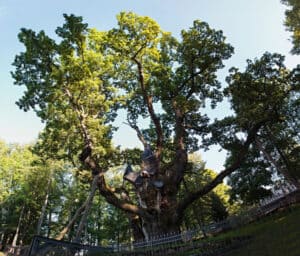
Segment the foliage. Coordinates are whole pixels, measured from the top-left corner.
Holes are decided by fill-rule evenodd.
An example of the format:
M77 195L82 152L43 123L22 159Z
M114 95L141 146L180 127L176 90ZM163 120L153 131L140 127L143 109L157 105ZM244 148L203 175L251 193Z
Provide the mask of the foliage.
M300 54L300 5L299 1L295 0L282 0L280 1L288 7L288 8L285 12L286 17L285 21L285 25L287 28L292 34L291 38L292 38L293 47L291 52L294 54Z
M36 160L35 156L30 152L29 147L21 147L17 145L7 145L1 141L1 160L0 164L1 188L0 200L1 210L1 224L0 231L3 236L6 235L6 239L12 239L15 234L14 233L20 219L22 222L22 240L26 241L26 234L35 232L32 225L35 221L36 216L38 216L40 202L42 199L44 194L41 188L45 187L46 173L44 170L32 166L32 162Z
M259 154L258 150L251 149L250 153L249 153L247 158L238 170L229 176L229 180L228 184L231 188L230 193L230 201L238 201L246 205L251 205L257 203L262 199L271 195L271 187L273 183L272 178L272 173L270 169L270 164L263 158ZM226 160L230 162L230 159Z
M230 190L228 186L223 183L216 188L212 191L206 195L200 198L192 204L191 204L187 210L183 221L187 229L190 229L196 226L200 227L209 222L217 222L222 220L226 218L230 209L231 205L229 203L229 194ZM184 177L184 181L180 191L181 196L185 194L198 189L206 184L215 178L217 174L213 170L205 169L205 163L201 159L201 157L197 154L189 155L189 168L186 172Z
M253 62L248 60L248 65L245 72L240 72L236 69L232 69L230 75L227 79L229 86L224 92L232 96L231 103L237 118L227 119L222 122L229 121L228 124L237 132L241 132L255 122L262 120L270 120L260 131L258 140L263 141L261 148L255 144L251 148L246 159L237 172L230 176L230 183L233 187L233 198L239 198L246 203L252 203L270 194L270 192L265 187L272 184L271 178L272 174L285 176L287 181L291 183L291 175L297 180L295 173L297 169L290 166L289 156L293 151L296 154L299 143L298 132L299 115L295 114L299 112L299 66L290 72L284 65L284 57L280 55L276 54L265 53L261 59L257 59ZM223 143L224 147L230 150L230 155L227 161L228 166L234 162L238 150L236 133L234 138L227 137ZM276 119L280 120L280 122L272 122Z
M37 33L29 29L22 29L19 38L27 50L16 57L15 62L16 70L13 74L16 84L27 84L27 90L24 95L18 102L18 106L26 111L33 108L42 121L46 121L46 127L41 137L45 150L50 154L54 152L62 157L78 154L84 143L81 132L83 128L78 123L78 119L85 119L85 125L89 127L89 139L98 142L94 150L105 162L105 156L111 148L110 143L112 127L105 124L114 118L114 114L110 113L110 109L119 99L115 94L115 89L110 86L106 78L111 73L112 66L108 58L104 58L97 41L104 37L103 33L87 32L87 24L82 23L82 19L73 15L64 15L66 22L63 26L57 28L56 33L61 39L59 45L42 31Z
M33 235L36 234L39 218L42 217L42 221L41 235L48 236L57 232L61 227L60 223L58 227L53 219L60 218L63 203L66 199L69 173L68 165L62 162L58 161L45 160L32 153L31 147L27 146L13 145L7 145L1 141L1 153L0 174L3 179L1 179L1 233L4 244L12 242L13 237L17 235L19 243L29 243ZM46 209L47 214L42 216L42 208L47 194L50 198ZM20 230L17 231L18 224L20 221Z
M88 28L81 18L73 15L64 15L65 23L56 29L57 41L53 40L42 31L37 33L29 29L22 29L18 37L25 47L25 51L16 56L14 63L15 69L12 75L17 85L25 85L26 89L22 98L17 103L22 110L33 109L45 124L45 128L36 147L41 157L56 159L68 159L77 170L77 177L87 180L91 177L83 173L87 170L92 171L92 176L98 178L98 189L106 201L124 212L132 225L137 225L135 239L163 232L178 231L188 207L211 192L222 182L224 178L240 168L257 136L267 127L278 126L287 119L287 105L296 103L290 99L293 93L299 92L299 67L290 72L284 65L284 57L278 54L265 53L261 58L253 61L248 60L248 64L244 73L233 67L227 79L228 87L223 93L216 74L218 70L224 67L223 62L233 54L233 47L227 43L222 31L213 30L206 22L195 21L189 29L182 31L179 39L160 29L159 25L150 18L137 15L131 12L121 12L117 17L118 23L116 27L104 32ZM108 169L126 162L138 164L138 150L127 150L123 152L113 146L111 140L114 131L113 122L120 109L126 110L128 125L135 130L139 139L151 157L151 173L146 170L149 159L143 159L136 173L141 179L140 184L123 184L118 178L109 180ZM201 172L203 184L185 192L181 190L183 181L190 178L184 175L189 171L188 155L198 150L201 146L207 148L213 144L218 144L229 151L230 161L226 169L217 174ZM224 95L228 97L235 115L211 123L209 117L202 111L209 103L213 109ZM210 194L212 216L216 219L222 219L226 214L216 194ZM149 127L139 127L141 118L149 121ZM111 216L120 216L118 212L113 212ZM163 184L159 188L154 184ZM198 143L202 136L202 144Z

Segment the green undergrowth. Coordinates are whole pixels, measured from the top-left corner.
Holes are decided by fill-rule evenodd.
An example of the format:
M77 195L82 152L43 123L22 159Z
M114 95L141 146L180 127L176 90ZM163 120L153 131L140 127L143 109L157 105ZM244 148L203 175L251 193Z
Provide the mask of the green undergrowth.
M246 238L238 246L233 246L235 249L210 252L206 252L200 249L191 250L175 254L177 255L194 256L198 255L223 256L300 256L300 204L285 209L271 215L237 229L226 232L213 237L201 240L203 242L210 242L213 244L221 241L230 240L236 238Z
M300 204L298 204L278 212L254 222L248 224L240 228L223 233L216 236L204 239L194 240L187 243L180 242L178 243L166 246L149 248L137 250L135 254L130 253L112 254L115 255L166 255L189 256L243 256L300 256ZM221 244L228 248L220 247Z
M224 254L227 256L268 256L300 256L300 206L299 204L271 215L260 220L235 230L219 235L218 239L222 238L226 239L227 238L241 236L250 236L251 238L248 242L244 244L239 248L231 252Z

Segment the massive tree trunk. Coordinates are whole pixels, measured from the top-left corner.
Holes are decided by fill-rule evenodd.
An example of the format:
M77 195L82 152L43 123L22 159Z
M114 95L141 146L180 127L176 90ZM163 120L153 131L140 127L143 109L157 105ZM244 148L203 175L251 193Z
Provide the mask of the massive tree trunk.
M65 91L76 114L77 113L81 131L85 146L79 158L84 165L91 170L93 175L100 175L97 183L100 194L105 198L107 202L124 211L131 215L134 221L131 222L136 238L141 235L141 229L145 240L163 233L178 232L186 209L196 200L200 197L208 193L218 185L223 182L224 178L236 170L244 160L248 151L249 147L254 141L257 133L261 127L267 123L269 119L261 120L249 128L247 138L241 146L237 160L230 166L221 172L210 182L198 190L187 193L185 197L179 202L177 197L183 177L188 161L186 143L187 133L185 125L185 114L182 110L181 101L174 96L171 103L174 110L175 125L174 134L174 147L173 156L171 160L168 164L162 163L162 159L164 136L160 120L153 107L153 98L146 89L143 71L143 67L141 61L137 59L135 55L132 59L137 67L138 79L140 86L141 94L156 132L156 138L155 153L152 152L142 133L135 123L128 120L130 125L137 133L138 137L144 146L144 152L141 158L141 171L138 173L131 172L130 168L124 173L124 178L131 183L135 190L138 203L137 205L127 197L122 197L118 191L107 184L104 177L104 170L98 160L97 156L93 155L93 147L94 143L86 125L86 117L71 95L69 91Z
M168 190L156 191L153 189L146 189L144 193L142 200L144 200L143 204L146 210L151 214L151 218L142 218L142 227L144 235L146 239L162 234L173 232L178 232L180 229L180 224L178 221L176 213L177 203L176 197L165 194Z
M230 166L221 172L210 182L203 187L195 191L187 192L184 198L179 202L177 196L179 190L179 186L183 179L183 174L187 164L187 153L183 146L183 137L184 131L179 126L177 131L183 135L178 137L177 144L177 150L173 162L167 166L165 165L163 169L160 163L154 163L150 161L160 161L156 154L149 153L149 148L145 147L144 155L142 157L141 173L135 175L131 174L125 177L134 186L139 205L136 205L127 197L120 196L115 189L110 188L106 183L104 177L104 170L99 166L92 153L92 145L87 139L88 143L80 156L81 161L88 167L89 167L94 175L100 175L97 183L100 194L105 198L107 202L126 212L131 215L134 220L132 227L134 227L133 232L138 234L135 238L141 237L141 229L143 234L143 239L149 239L154 236L172 232L178 232L186 209L196 200L200 197L205 195L222 182L224 178L236 170L244 160L248 151L249 146L254 142L256 135L259 130L268 120L262 120L249 129L247 138L241 146L237 160ZM177 125L180 126L180 118ZM152 168L159 168L157 171ZM131 172L125 172L126 175Z
M238 168L247 151L248 148L261 125L254 126L254 131L250 131L249 137L241 150L241 155L240 160L231 167L222 172L213 181L203 188L187 195L182 202L178 202L177 196L188 161L187 156L186 142L187 134L185 126L185 114L182 108L180 99L175 97L171 100L171 104L174 109L175 125L174 134L175 132L173 157L168 165L162 163L162 155L164 148L164 135L159 116L155 112L153 104L153 95L148 91L144 76L142 62L135 53L131 59L137 68L137 76L140 87L140 92L156 132L156 140L155 151L152 155L150 148L136 124L128 120L131 127L136 130L138 137L144 146L145 150L142 159L141 170L138 174L134 173L129 173L127 178L132 184L135 189L138 205L128 198L123 198L118 191L107 184L104 177L104 170L98 160L97 156L93 155L93 147L96 141L93 141L88 129L87 124L86 116L70 92L66 87L65 92L70 101L70 104L78 117L81 133L85 146L79 158L84 165L91 170L93 175L99 175L98 184L98 188L101 195L105 198L107 202L120 209L128 213L132 219L131 223L135 237L140 237L142 232L144 238L148 239L152 236L164 233L175 232L179 231L185 209L196 199L212 190L216 186L222 182L225 177Z

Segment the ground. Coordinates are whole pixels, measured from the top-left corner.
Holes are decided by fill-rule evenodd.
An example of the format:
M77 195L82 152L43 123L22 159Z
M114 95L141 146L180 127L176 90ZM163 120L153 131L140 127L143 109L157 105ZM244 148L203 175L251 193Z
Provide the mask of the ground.
M240 248L230 253L226 254L226 256L251 256L249 255L258 256L300 256L300 204L272 215L259 221L248 225L240 229L223 234L224 238L234 236L242 236L246 235L251 237L251 240Z

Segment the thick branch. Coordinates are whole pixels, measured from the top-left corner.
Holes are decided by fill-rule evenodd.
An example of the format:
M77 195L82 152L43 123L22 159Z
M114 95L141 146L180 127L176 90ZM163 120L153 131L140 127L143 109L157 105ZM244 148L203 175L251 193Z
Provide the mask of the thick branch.
M215 188L218 185L222 183L224 178L232 173L236 170L238 169L245 159L248 152L249 146L255 141L256 135L259 130L267 121L268 120L264 120L253 126L253 127L249 132L247 138L242 147L239 153L236 161L229 167L222 171L209 183L202 188L194 192L190 193L179 203L177 213L178 218L182 218L183 214L187 207L200 197L205 195Z
M140 48L140 49L136 51L136 52L131 59L134 59L132 60L137 59L135 58L139 55L138 54L142 52L142 50L146 47L147 43L146 41Z
M183 81L183 82L180 86L180 90L186 86L188 82L192 81L192 80L203 72L202 70L191 74L188 78ZM188 94L187 97L188 99L194 92L194 86L192 86L191 89Z
M84 139L86 146L91 146L92 142L91 138L88 132L88 130L84 122L85 118L83 114L78 105L75 101L73 97L73 96L70 91L66 88L65 91L69 99L70 104L72 108L75 112L76 113L79 120L80 127L81 129L82 135Z
M125 200L120 199L116 196L115 191L106 184L104 176L104 172L92 156L91 152L90 151L90 155L84 160L83 161L85 165L93 171L93 173L99 173L98 186L99 191L101 195L105 198L107 202L122 210L123 210L129 213L136 214L140 216L149 217L145 211L141 208L128 202Z
M174 141L176 152L176 153L173 160L173 168L175 172L171 176L175 177L175 181L177 186L179 185L183 177L183 173L185 169L187 162L187 152L185 147L185 143L186 131L184 125L184 115L182 112L181 107L177 101L175 100L174 99L172 103L175 114L175 136Z
M92 155L93 143L89 134L88 129L85 124L85 117L81 111L79 107L74 101L72 95L68 89L65 89L66 93L69 98L73 110L77 113L78 117L83 138L85 142L85 147L79 158L83 164L84 164L92 171L93 175L99 175L98 182L98 186L100 194L105 198L108 203L110 203L116 207L130 213L136 214L142 216L147 215L143 210L135 205L125 202L117 197L112 189L108 186L106 184L104 176L104 171L99 165Z
M148 95L145 85L143 70L143 68L141 62L139 61L134 57L132 59L136 64L138 68L139 83L140 83L144 101L146 103L151 119L153 122L155 127L157 138L156 145L157 149L156 154L158 159L160 159L161 151L162 153L163 139L163 133L160 121L155 112L153 107L152 96Z
M182 113L181 106L179 106L179 103L178 103L175 98L172 103L175 115L175 137L174 141L176 149L176 151L185 149L185 142L184 144L185 138L185 133L186 133L184 125L184 114Z
M189 77L184 80L181 84L179 88L179 90L180 90L186 86L190 81L194 80L195 77L202 74L209 68L212 63L213 65L214 60L210 60L212 61L205 63L207 64L198 71L195 73L193 68L192 71ZM194 82L190 89L187 95L186 94L186 98L190 98L194 92L195 89Z

